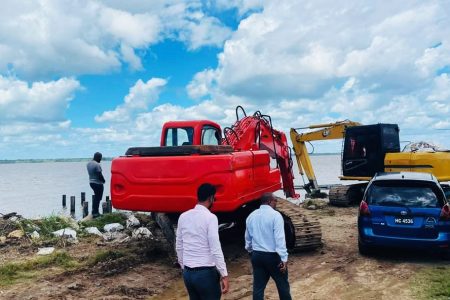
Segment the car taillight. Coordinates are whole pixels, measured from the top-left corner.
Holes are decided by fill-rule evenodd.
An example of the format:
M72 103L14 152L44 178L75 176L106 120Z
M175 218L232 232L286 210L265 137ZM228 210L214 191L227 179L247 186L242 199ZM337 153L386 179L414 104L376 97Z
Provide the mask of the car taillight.
M370 212L368 204L364 201L361 201L359 209L359 215L362 216L370 216L371 213Z
M450 208L448 204L445 204L442 208L441 210L440 217L441 220L448 220L446 221L450 220Z

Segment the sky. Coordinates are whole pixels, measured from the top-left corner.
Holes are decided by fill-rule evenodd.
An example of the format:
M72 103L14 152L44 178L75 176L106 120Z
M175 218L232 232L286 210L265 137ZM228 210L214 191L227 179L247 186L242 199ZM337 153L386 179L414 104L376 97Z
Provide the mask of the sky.
M91 157L98 150L108 157L122 156L129 147L158 145L163 123L170 120L210 119L225 127L235 123L235 106L242 105L249 114L258 110L271 116L274 128L289 134L289 128L348 119L366 124L381 123L399 123L401 142L425 140L450 149L450 0L433 1L305 0L102 0L3 0L0 7L0 159L59 158ZM315 152L340 152L340 142L315 142Z

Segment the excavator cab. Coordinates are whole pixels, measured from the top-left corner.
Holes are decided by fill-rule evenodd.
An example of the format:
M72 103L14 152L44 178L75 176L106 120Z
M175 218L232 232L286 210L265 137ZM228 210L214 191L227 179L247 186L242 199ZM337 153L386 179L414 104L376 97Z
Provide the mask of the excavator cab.
M342 168L344 176L361 177L372 177L377 172L384 172L384 161L386 153L395 153L400 151L399 128L397 124L376 124L369 125L350 127L346 129L343 150Z
M196 121L173 121L165 123L162 130L161 139L161 146L177 146L200 145L220 145L222 139L220 126L216 123L208 120L198 120Z

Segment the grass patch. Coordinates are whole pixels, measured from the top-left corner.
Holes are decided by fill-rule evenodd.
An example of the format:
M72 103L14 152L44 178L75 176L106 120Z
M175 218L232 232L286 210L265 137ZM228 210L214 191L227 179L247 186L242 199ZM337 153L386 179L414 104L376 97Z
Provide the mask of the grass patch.
M50 255L38 257L34 259L18 263L8 263L4 265L0 266L0 286L10 285L15 283L15 282L23 279L27 279L35 277L38 271L46 268L53 267L59 267L65 269L72 269L78 266L79 264L76 260L71 257L67 252L56 252Z
M107 250L103 251L100 251L95 254L95 256L91 257L86 264L92 266L102 262L115 260L119 258L123 257L127 254L125 252L118 250Z
M36 230L40 233L41 238L46 239L50 239L54 238L53 232L61 229L69 227L73 227L73 221L71 221L67 218L62 217L58 216L51 216L40 219L34 220L24 219L20 220L20 225L26 233L31 233Z
M413 289L418 299L450 299L450 267L438 266L440 267L432 267L426 268L420 271L416 276L413 281Z
M85 221L82 223L83 227L96 227L102 230L106 224L115 223L119 223L125 226L126 220L126 216L120 213L118 213L112 212L114 213L104 214L97 218L92 220Z

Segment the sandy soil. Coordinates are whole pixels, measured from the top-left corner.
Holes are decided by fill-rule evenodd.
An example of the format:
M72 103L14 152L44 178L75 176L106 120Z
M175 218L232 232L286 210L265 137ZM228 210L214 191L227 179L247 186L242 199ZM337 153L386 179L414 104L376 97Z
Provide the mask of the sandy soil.
M442 264L438 256L406 253L386 253L371 257L360 256L357 249L356 208L328 208L312 212L319 217L322 227L324 247L315 251L289 255L289 275L293 299L414 299L411 287L411 280L417 270L427 265ZM173 258L168 257L161 249L163 242L159 241L153 245L133 244L125 247L135 247L138 259L121 260L121 259L97 265L93 268L55 274L51 272L33 281L27 281L5 288L0 288L0 299L186 299L187 295L178 269L172 265ZM230 291L222 299L251 299L252 283L251 266L247 254L243 251L242 238L235 235L231 238L225 234L222 238L230 276ZM125 246L114 246L93 240L88 243L82 243L69 247L70 254L80 258L87 257L99 249L118 248ZM33 250L23 246L9 246L0 250L0 264L11 260L29 257ZM270 281L266 290L266 299L278 299L275 285Z

